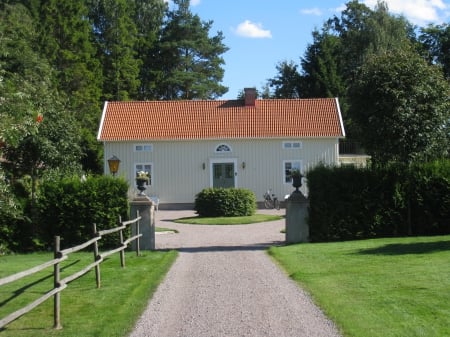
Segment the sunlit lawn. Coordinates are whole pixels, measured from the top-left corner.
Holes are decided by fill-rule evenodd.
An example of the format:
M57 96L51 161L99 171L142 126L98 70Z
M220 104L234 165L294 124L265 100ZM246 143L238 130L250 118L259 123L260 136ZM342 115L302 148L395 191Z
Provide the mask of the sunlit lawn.
M179 223L189 224L208 225L229 225L248 224L264 222L273 221L278 220L283 218L283 216L275 215L259 214L255 214L251 216L227 217L199 217L199 216L183 218L175 220L174 222Z
M143 251L141 256L137 257L134 252L126 252L126 267L121 269L119 255L114 254L101 264L101 289L96 288L95 274L93 271L72 282L68 286L61 294L61 318L62 330L53 330L53 297L27 314L6 326L5 330L0 332L0 337L17 336L62 336L66 337L87 336L122 337L128 335L134 325L135 321L139 318L156 288L172 264L178 254L174 251L166 252L157 252ZM49 269L19 281L0 287L0 319L41 296L53 287L52 266ZM0 256L0 278L4 277L37 265L52 259L52 254L43 254ZM93 261L93 253L77 253L70 255L68 260L62 263L62 278L77 272Z
M396 238L356 241L337 243L301 244L282 247L272 247L269 252L286 270L290 276L311 294L313 298L326 313L344 332L346 336L360 337L419 336L450 336L450 236L432 237Z

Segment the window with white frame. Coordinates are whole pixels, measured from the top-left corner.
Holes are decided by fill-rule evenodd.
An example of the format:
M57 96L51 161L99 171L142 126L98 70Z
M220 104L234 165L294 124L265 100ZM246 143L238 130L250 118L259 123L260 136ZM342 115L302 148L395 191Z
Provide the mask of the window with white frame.
M137 152L152 152L153 150L153 145L151 144L134 144L134 151Z
M301 149L302 147L302 142L300 141L283 141L282 145L283 149Z
M302 172L302 164L301 160L288 160L283 162L284 174L284 179L283 177L285 183L292 183L291 171L295 169L296 170L300 170L298 171Z
M135 166L135 177L137 176L138 172L142 171L148 173L150 179L149 180L147 184L147 185L151 185L153 180L152 167L153 166L152 163L136 163Z
M222 144L218 145L215 149L215 152L218 153L223 153L232 152L232 150L230 146L226 144Z

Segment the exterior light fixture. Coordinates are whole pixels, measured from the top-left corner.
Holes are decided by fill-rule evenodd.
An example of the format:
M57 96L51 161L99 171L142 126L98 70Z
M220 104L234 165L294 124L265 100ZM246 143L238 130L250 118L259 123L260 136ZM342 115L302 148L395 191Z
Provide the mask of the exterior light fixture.
M114 154L109 160L108 158L108 163L110 172L114 177L117 172L118 172L120 162L121 162L119 158L117 158Z
M206 164L204 162L202 165L203 170L207 169L206 168Z
M244 162L242 162L242 169L245 169L246 165L246 163Z

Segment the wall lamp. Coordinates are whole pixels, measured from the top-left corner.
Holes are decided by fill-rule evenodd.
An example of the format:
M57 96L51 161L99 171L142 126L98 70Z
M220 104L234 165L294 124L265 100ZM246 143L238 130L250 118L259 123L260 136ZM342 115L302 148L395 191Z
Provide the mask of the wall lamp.
M202 165L202 169L205 170L206 169L206 165L204 162Z
M244 162L242 162L242 169L245 169L246 167L246 163Z
M119 158L117 158L114 154L109 160L108 158L108 163L110 172L114 177L117 172L118 172L120 162L121 162Z

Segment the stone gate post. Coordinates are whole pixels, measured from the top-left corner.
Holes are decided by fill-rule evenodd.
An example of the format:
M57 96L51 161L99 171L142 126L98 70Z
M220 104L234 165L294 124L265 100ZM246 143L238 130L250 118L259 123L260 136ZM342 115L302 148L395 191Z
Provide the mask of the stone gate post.
M140 221L140 231L143 235L140 239L140 250L155 250L155 226L154 207L153 203L150 198L145 195L139 195L133 199L130 204L130 219L134 219L137 215L137 211L139 211L139 215L142 217ZM132 226L132 235L137 235L135 226ZM132 249L136 249L136 241L132 241Z
M309 242L309 227L307 223L308 209L308 200L298 189L292 193L287 200L286 205L286 243L294 243Z

